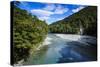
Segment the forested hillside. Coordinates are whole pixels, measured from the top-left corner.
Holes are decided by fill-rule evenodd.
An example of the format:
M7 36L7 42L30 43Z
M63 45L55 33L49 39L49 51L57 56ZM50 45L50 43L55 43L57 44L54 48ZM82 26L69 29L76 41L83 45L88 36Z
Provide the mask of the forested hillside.
M47 37L54 36L55 38L52 37L52 39L58 38L55 35L51 34L50 34L47 36L48 32L51 33L56 33L73 34L80 34L80 29L82 29L82 35L98 36L97 35L97 7L95 6L88 6L78 12L71 15L70 16L63 19L59 21L55 22L51 23L53 24L47 25L46 21L44 21L37 19L40 18L34 15L30 12L28 12L28 10L21 9L21 7L17 7L21 4L19 1L14 1L16 2L11 2L11 18L12 30L11 28L12 33L11 34L13 35L12 40L13 44L12 45L13 47L12 48L13 54L12 52L13 56L12 55L13 59L13 64L17 64L18 62L22 60L26 61L27 59L31 54L36 56L37 55L34 55L40 53L39 54L37 58L39 58L42 54L39 52L44 52L41 50L37 50L38 49L37 48L41 46L45 39ZM51 40L55 42L57 41L55 40ZM45 48L43 48L44 50L45 52L46 51ZM36 52L36 49L38 53L34 53ZM60 40L59 37L58 40ZM28 8L27 5L26 7ZM61 44L62 46L62 41ZM58 47L58 42L57 45Z
M96 36L97 32L97 7L95 6L90 6L86 7L78 12L73 14L70 16L62 20L56 22L49 25L49 30L50 28L49 32L54 33L60 33L75 34L79 34L80 30L80 28L83 28L83 34L86 35Z
M30 50L32 49L34 51L37 47L41 45L41 44L44 40L45 39L48 32L48 26L45 21L43 21L39 20L36 16L33 16L25 10L23 10L19 8L18 9L16 2L15 5L12 1L11 5L11 9L13 13L11 14L13 14L12 18L13 22L12 20L13 28L13 57L14 63L19 63L17 62L23 59L26 60L27 58L30 54Z

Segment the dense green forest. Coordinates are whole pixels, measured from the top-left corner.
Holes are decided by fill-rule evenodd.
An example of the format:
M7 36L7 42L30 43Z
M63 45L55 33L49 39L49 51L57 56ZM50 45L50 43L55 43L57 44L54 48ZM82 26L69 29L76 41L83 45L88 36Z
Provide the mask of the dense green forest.
M26 60L27 58L30 54L31 48L33 52L35 50L36 50L37 47L41 45L41 44L44 40L45 39L48 32L48 26L45 21L43 21L39 20L36 16L33 16L25 10L23 10L17 7L18 3L21 3L19 2L15 3L15 5L12 1L11 6L13 14L13 18L12 16L13 20L13 53L14 51L13 56L14 63L19 63L17 62L23 59Z
M63 19L63 20L58 21L49 25L49 30L50 28L49 32L54 33L61 33L74 34L78 34L80 31L80 27L84 28L83 29L83 34L86 35L96 36L97 32L97 7L95 6L89 6L87 7L86 7L78 12L73 14L72 15L68 17Z
M83 9L76 13L75 13L68 17L63 19L63 20L58 21L53 23L49 25L44 21L37 19L39 18L35 16L25 10L22 9L18 7L18 6L20 2L15 1L17 2L13 3L15 2L11 2L11 9L13 13L11 14L13 14L12 18L13 22L12 20L13 28L13 57L14 63L18 63L18 61L23 60L21 59L27 60L27 59L31 53L32 50L33 52L34 53L37 48L41 45L42 45L42 44L46 37L48 33L48 32L53 33L57 33L74 34L79 34L80 30L80 27L84 28L83 29L83 35L87 35L96 36L97 34L97 7L95 6L89 6Z

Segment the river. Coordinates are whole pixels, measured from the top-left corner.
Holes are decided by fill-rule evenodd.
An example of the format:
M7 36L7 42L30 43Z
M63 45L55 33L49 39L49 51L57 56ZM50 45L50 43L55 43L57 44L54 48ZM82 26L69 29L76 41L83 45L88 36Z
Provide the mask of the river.
M23 65L31 65L35 64L33 65L42 64L47 64L62 63L76 62L89 61L93 61L97 60L97 39L96 37L86 36L80 35L64 34L48 34L46 39L45 40L43 44L48 46L46 51L44 51L44 53L38 55L38 54L33 57L34 56L30 56L27 60L27 61L24 62Z

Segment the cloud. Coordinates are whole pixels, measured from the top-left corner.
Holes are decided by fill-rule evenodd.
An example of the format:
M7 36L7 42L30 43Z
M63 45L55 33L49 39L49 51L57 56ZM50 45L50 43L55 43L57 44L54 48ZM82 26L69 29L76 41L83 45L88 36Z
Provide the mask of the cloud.
M43 9L43 10L52 11L54 15L55 14L62 14L68 11L69 9L64 7L61 5L49 4L47 4Z
M36 15L39 19L44 20L46 20L51 19L51 15L58 14L63 14L69 10L69 9L62 6L62 5L48 4L44 7L39 9L32 9L31 12L32 14Z
M69 10L68 8L65 8L60 5L58 5L55 10L54 13L57 14L63 14Z
M31 10L31 13L35 15L41 20L47 20L51 17L50 16L54 14L53 12L44 10L42 9L35 9Z
M57 5L57 6L53 4L49 5L51 4L47 5L43 8L41 9L32 9L31 12L33 14L45 16L49 16L55 14L63 14L69 10L69 9L64 7L60 5ZM53 11L52 12L52 10L53 10Z
M51 11L55 9L57 7L53 4L48 4L42 9L45 10Z
M25 8L28 10L29 10L28 6L29 7L31 6L26 2L20 1L20 2L23 6ZM27 6L27 7L26 8L26 6Z
M31 10L31 13L38 16L49 16L53 14L53 12L40 9L35 9Z
M51 17L47 16L40 16L39 19L42 20L47 20Z
M72 10L73 13L75 13L79 11L85 7L81 6L77 8Z
M66 8L61 5L49 4L47 4L43 9L43 10L52 11L53 11L54 14L62 14L68 11L68 8Z

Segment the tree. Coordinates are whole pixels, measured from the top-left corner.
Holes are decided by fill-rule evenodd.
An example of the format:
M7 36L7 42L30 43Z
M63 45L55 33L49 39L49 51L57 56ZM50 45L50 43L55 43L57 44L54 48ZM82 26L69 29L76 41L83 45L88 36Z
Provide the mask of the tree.
M11 3L13 6L12 5L13 14L12 19L13 17L13 23L12 21L13 25L13 53L14 51L13 57L14 63L18 63L18 61L23 60L21 59L27 60L28 56L30 55L30 51L31 49L36 50L36 48L41 44L39 43L43 42L46 37L46 36L48 32L48 26L45 21L43 21L39 20L36 16L33 16L25 10L23 10L17 7L17 4L15 5L13 5L14 3L13 2Z

